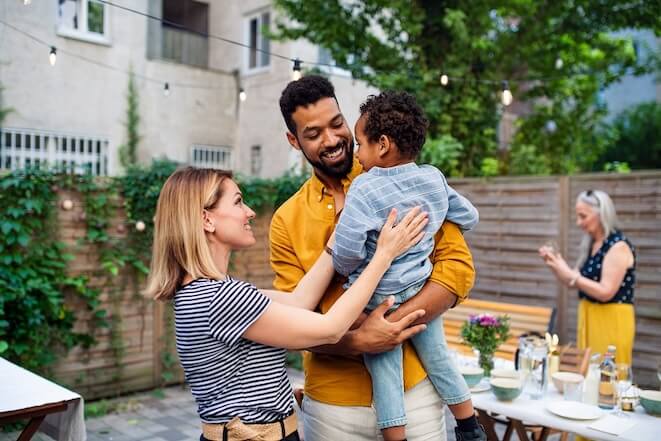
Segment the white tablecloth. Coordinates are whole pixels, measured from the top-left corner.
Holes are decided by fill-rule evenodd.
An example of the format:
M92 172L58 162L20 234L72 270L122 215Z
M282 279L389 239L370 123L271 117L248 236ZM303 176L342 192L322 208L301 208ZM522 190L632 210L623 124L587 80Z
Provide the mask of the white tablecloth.
M646 414L642 407L637 406L634 412L625 412L630 417L626 419L636 424L618 436L588 428L592 424L598 420L581 421L569 419L558 416L547 410L546 406L549 402L564 399L550 383L544 399L536 400L530 399L526 390L516 399L510 402L499 402L491 390L475 393L472 396L474 407L530 423L578 434L593 440L616 441L661 441L661 417L656 417ZM513 368L512 363L504 360L495 360L496 368ZM460 357L460 363L474 363L474 360L464 357ZM604 416L609 415L606 410Z
M39 429L58 441L86 441L86 434L84 418L84 406L82 397L76 393L69 390L33 373L14 364L0 357L0 412L14 411L44 405L63 402L67 402L68 406L66 411L47 415Z

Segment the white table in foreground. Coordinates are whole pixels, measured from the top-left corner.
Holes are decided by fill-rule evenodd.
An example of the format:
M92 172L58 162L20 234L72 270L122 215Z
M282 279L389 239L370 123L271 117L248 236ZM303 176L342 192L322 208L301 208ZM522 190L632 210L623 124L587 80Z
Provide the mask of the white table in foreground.
M30 418L36 426L41 418L43 420L37 429L59 441L84 441L86 437L83 400L80 395L39 376L0 357L0 421L8 422L17 418ZM18 440L29 439L34 432L28 434L27 428Z
M497 400L491 390L472 394L473 406L478 409L487 411L518 420L567 432L578 434L593 440L616 441L661 441L661 417L656 417L646 414L640 405L636 407L635 412L627 412L628 420L632 421L635 425L618 436L588 428L593 423L598 420L580 421L560 417L548 411L545 406L550 402L564 399L551 384L545 398L538 400L531 400L525 391L516 399L511 402L502 402Z

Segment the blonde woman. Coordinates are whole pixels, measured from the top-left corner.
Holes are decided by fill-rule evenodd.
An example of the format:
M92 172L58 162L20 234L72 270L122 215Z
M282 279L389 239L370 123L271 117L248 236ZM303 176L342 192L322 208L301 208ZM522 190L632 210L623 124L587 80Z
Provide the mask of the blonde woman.
M189 167L177 171L168 178L161 191L156 211L153 254L148 293L156 299L173 301L177 350L187 381L196 400L203 428L202 440L298 440L296 418L293 412L293 395L285 370L286 349L302 348L337 342L361 313L382 276L394 258L419 241L428 218L416 208L412 210L394 227L396 212L391 213L379 238L376 254L349 294L342 296L325 315L312 312L334 274L331 254L323 252L293 293L259 290L250 284L227 276L231 251L251 247L256 242L249 223L256 215L243 201L242 195L230 172ZM409 315L401 326L408 326L425 312L420 310Z
M540 248L539 254L560 281L570 287L578 289L580 299L578 312L577 341L580 348L590 347L593 352L605 353L608 345L616 345L616 360L631 365L635 332L634 299L635 269L635 249L618 228L616 212L612 201L607 193L597 190L587 190L578 195L575 208L577 218L576 223L585 233L580 246L579 257L575 268L571 268L562 257L547 247Z

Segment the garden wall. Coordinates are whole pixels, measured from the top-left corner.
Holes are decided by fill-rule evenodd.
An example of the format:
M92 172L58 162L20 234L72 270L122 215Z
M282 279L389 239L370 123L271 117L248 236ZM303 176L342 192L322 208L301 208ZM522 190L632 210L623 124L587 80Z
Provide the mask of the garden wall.
M568 177L499 178L489 179L457 179L449 181L457 190L471 199L480 211L481 219L477 228L466 236L474 257L477 270L477 283L471 295L475 298L557 308L557 329L563 343L575 341L576 293L558 285L537 254L537 249L547 240L554 239L569 262L575 261L580 232L574 224L574 198L580 190L603 189L613 197L625 233L636 247L638 260L636 298L637 331L634 355L635 383L656 387L656 368L661 356L661 268L661 171L624 174L591 174ZM97 331L98 344L90 350L75 349L56 366L56 376L84 395L87 399L154 387L183 380L174 353L170 307L167 303L157 303L139 296L130 273L121 274L111 290L105 287L104 304L110 315L111 328ZM269 215L259 215L253 227L259 245L233 256L231 267L233 276L250 281L259 287L270 287L273 276L268 263L268 233ZM93 250L77 245L77 239L85 233L81 205L75 194L61 193L60 197L74 200L74 210L59 212L62 239L69 243L77 257L69 267L73 274L87 273L98 287L105 286ZM121 213L112 226L113 234L122 235L127 227ZM85 328L85 313L81 305L78 328Z

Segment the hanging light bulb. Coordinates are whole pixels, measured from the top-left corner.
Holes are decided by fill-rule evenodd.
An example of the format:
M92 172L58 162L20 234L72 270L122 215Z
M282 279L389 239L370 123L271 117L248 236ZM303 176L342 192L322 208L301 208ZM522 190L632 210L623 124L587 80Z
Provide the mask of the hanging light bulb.
M31 0L24 0L23 3L24 1L24 5L26 5L26 6L31 4Z
M558 57L555 62L555 68L559 70L560 69L563 67L564 63L562 59Z
M163 92L164 96L169 96L171 91L170 92L170 87L168 82L165 82Z
M56 48L53 46L52 45L50 50L49 57L49 61L51 66L54 66L56 62L57 57L56 54Z
M449 77L447 75L443 74L442 76L441 74L440 81L441 85L445 86L447 85L449 81Z
M293 66L293 72L292 77L293 81L298 81L302 76L301 67L301 63L302 63L300 59L297 58L293 60L294 65Z
M247 95L244 89L242 88L240 88L239 93L239 98L242 102L246 101L247 97Z
M512 93L509 89L508 83L507 81L503 81L502 85L503 91L502 89L501 101L504 106L508 106L512 103L513 99Z

